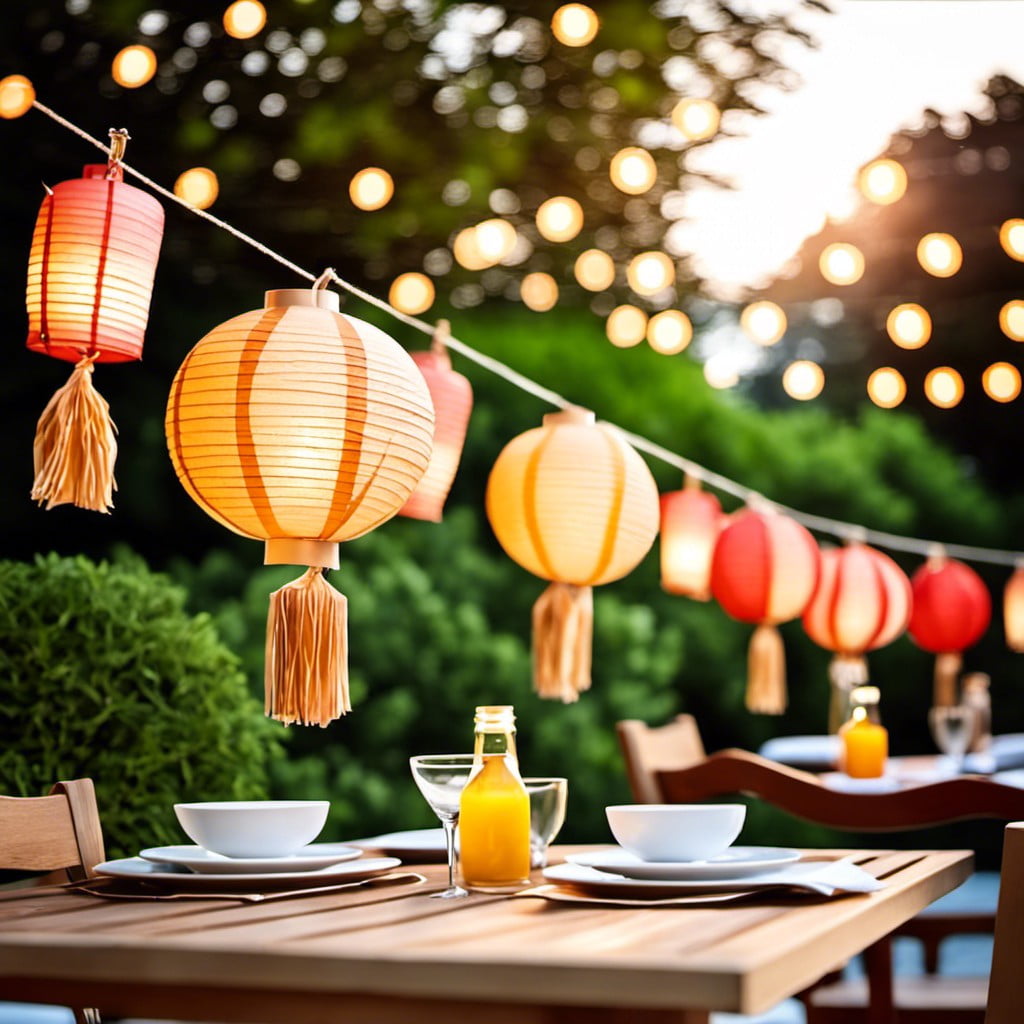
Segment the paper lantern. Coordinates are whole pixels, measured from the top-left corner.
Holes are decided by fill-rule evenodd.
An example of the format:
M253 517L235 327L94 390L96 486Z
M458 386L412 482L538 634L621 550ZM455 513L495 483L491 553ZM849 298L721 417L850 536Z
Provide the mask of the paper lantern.
M660 500L661 517L660 544L661 585L667 592L705 601L710 599L710 575L713 550L724 522L724 518L718 498L701 488L699 480L688 475L681 490L662 494Z
M732 518L719 537L712 560L711 583L712 594L730 616L744 622L758 624L749 647L746 705L754 713L781 714L786 706L784 649L776 625L800 616L811 599L818 579L819 551L812 535L795 520L772 511L747 508Z
M1024 563L1018 563L1004 590L1004 627L1007 645L1016 652L1024 654Z
M31 497L49 509L64 502L106 513L112 505L116 451L115 430L106 401L93 389L92 376L95 363L135 360L141 356L164 219L163 208L153 196L123 182L120 161L128 134L113 132L110 163L86 166L81 179L65 181L47 190L33 233L27 283L28 348L76 364L68 383L54 394L39 420L34 447L35 478Z
M349 710L345 598L326 583L322 569L339 567L338 543L367 533L397 513L425 471L430 457L433 417L427 385L410 357L394 340L374 326L338 312L339 296L318 288L268 291L265 307L236 317L213 329L187 354L172 383L166 418L167 441L175 470L186 491L215 521L241 535L266 540L264 563L306 565L309 571L271 596L265 677L267 713L279 721L325 724Z
M846 719L850 691L869 680L865 652L887 645L905 631L911 611L911 587L907 576L890 557L860 542L854 542L842 548L822 551L819 581L813 597L803 615L804 629L814 642L835 653L828 671L833 691L829 715L829 732L835 732Z
M962 652L977 642L985 632L991 619L991 601L986 586L975 571L963 563L936 552L912 575L913 609L907 629L916 643L925 650L936 655L933 702L935 706L951 706L957 703L956 693L957 679L962 663Z
M501 546L520 566L551 583L535 604L533 612L534 685L541 696L571 702L589 687L593 614L591 587L617 580L632 570L648 552L658 531L658 490L646 464L611 424L595 424L593 413L576 407L544 417L543 426L523 433L505 445L491 472L486 491L486 512Z
M459 465L473 403L472 389L468 380L461 374L453 370L445 342L449 332L448 320L440 320L429 352L412 352L412 358L423 375L431 397L435 414L432 454L426 471L399 514L409 517L436 522L441 521L443 508Z

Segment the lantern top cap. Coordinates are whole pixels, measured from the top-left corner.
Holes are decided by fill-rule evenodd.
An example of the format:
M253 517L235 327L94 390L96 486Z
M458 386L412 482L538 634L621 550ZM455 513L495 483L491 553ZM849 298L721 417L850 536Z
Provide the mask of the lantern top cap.
M274 308L294 306L317 307L327 309L334 312L340 312L340 293L324 289L298 288L269 290L265 294L265 308Z
M596 416L594 412L579 406L569 406L562 410L544 415L543 420L544 426L551 426L575 424L582 425L594 425L596 421Z

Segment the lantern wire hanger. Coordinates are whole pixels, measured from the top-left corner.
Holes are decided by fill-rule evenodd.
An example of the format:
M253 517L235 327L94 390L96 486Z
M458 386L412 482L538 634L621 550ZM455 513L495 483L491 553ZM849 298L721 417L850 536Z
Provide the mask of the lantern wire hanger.
M935 541L869 529L857 524L816 515L773 502L769 504L814 531L835 537L843 541L859 538L886 549L928 556ZM752 489L702 466L639 434L617 428L633 447L702 481L712 487L746 502L756 493ZM527 393L559 409L566 410L576 404L561 395L478 350L449 333L444 338L445 346ZM124 163L119 157L118 166L160 195L213 224L308 281L317 282L315 275L249 235L207 211L193 206L141 172ZM351 294L428 336L433 336L439 326L398 310L385 301L349 282L331 270L329 279ZM1024 552L945 542L944 549L951 558L1012 567L1024 558ZM113 155L114 150L35 98L31 106L103 152Z

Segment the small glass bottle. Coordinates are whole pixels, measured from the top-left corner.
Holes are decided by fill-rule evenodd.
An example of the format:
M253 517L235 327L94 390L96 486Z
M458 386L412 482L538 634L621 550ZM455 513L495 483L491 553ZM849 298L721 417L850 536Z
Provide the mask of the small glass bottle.
M852 708L850 718L839 730L841 741L839 769L852 778L876 778L883 777L888 753L888 732L881 724L878 709L880 694L878 688L873 686L861 686L853 690L850 696Z
M497 888L522 885L529 881L530 863L530 815L529 798L519 773L515 743L515 718L512 706L482 706L476 708L473 773L461 796L459 823L460 865L465 885L480 888Z

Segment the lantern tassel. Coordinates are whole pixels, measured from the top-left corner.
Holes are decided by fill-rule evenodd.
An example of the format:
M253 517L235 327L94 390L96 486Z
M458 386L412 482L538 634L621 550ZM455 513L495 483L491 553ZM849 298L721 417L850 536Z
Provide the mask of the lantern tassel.
M543 698L561 700L564 704L577 701L580 693L590 688L593 623L593 592L591 587L554 582L539 597L533 608L533 661L535 690Z
M317 724L323 726L350 711L347 664L347 598L327 583L320 567L309 568L300 578L271 593L267 630L265 677L265 710L267 715L283 723Z
M850 715L850 694L855 687L867 683L868 679L867 663L865 657L835 654L829 665L829 676L831 688L828 723L830 733L835 734Z
M60 504L71 503L78 507L106 513L113 507L112 494L116 487L114 468L117 453L116 428L110 416L108 403L93 387L92 376L97 353L81 358L76 365L67 383L55 393L39 418L33 449L35 475L31 497L49 510Z
M936 655L934 675L933 705L938 707L957 705L957 688L958 678L962 665L962 655L957 652L947 652Z
M784 649L781 636L774 625L761 624L755 630L751 638L748 653L748 682L746 696L746 705L749 711L760 714L780 714L784 712L787 704Z

